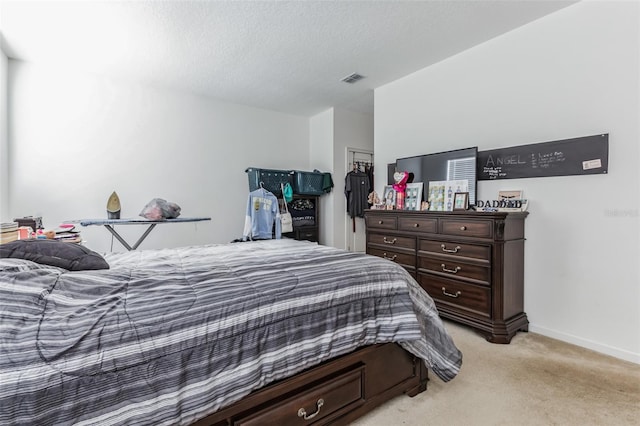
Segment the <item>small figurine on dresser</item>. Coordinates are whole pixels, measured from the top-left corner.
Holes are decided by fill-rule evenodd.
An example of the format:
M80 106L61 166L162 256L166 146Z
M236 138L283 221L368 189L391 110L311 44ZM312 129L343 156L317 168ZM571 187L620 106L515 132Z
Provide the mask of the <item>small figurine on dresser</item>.
M375 190L368 194L368 203L371 207L369 208L375 209L379 209L383 208L380 198Z

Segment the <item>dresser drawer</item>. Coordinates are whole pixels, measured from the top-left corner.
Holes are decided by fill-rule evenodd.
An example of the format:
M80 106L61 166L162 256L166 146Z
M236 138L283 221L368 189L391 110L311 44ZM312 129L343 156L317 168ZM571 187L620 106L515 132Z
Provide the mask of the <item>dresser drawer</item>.
M415 251L416 243L416 239L413 237L395 236L397 235L387 234L369 233L368 238L368 244L374 244L379 245L387 247L391 249L400 248L405 248L410 250Z
M318 236L318 229L316 228L303 229L305 228L301 229L294 229L294 238L297 240L305 240L314 242L318 242L319 241Z
M490 285L490 269L488 264L484 265L461 262L457 258L450 256L446 258L423 257L418 256L418 267L435 273L441 275L449 276L454 279L462 278L470 280L477 284L486 285Z
M398 218L398 230L417 232L432 233L437 233L437 219L417 216L402 216Z
M367 229L380 229L393 230L397 229L397 218L396 216L376 214L369 214L365 216L366 224Z
M324 423L332 418L347 412L364 402L363 388L364 384L364 365L353 370L333 378L329 379L325 382L306 390L302 390L290 398L268 407L264 410L239 419L232 424L239 426L288 425L306 425L317 422Z
M443 219L442 218L440 233L450 235L464 236L484 238L492 238L493 234L492 221L488 220Z
M443 304L449 307L460 308L482 316L489 317L491 312L491 300L489 287L478 286L425 273L418 273L418 281L422 287L438 304Z
M491 261L491 247L489 246L444 241L434 240L419 240L419 250L425 252L441 255L460 257Z
M415 254L410 254L392 250L392 249L387 250L383 250L369 247L367 250L367 254L373 255L379 257L389 260L402 265L410 267L410 269L415 269Z

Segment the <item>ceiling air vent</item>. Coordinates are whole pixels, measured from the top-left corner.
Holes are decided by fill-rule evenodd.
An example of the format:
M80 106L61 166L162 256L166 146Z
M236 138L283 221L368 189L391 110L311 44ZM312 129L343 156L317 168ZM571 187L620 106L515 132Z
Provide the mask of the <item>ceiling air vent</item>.
M353 73L349 75L340 80L346 83L352 84L364 78L366 78L365 77L357 73Z

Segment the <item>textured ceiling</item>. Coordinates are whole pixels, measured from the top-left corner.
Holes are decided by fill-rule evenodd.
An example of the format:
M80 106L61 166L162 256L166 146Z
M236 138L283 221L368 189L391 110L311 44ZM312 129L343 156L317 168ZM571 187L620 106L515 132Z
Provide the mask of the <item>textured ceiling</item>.
M189 91L224 101L310 117L335 105L366 113L373 113L373 89L449 57L571 4L576 1L529 0L489 1L219 1L18 1L0 0L0 30L3 50L10 58L94 72L128 80L143 80L150 84ZM339 80L356 71L367 77L352 86Z

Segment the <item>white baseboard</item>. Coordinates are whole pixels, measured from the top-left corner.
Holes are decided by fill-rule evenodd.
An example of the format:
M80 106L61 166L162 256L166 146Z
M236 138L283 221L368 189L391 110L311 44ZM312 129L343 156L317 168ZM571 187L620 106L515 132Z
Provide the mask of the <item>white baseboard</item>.
M640 353L636 353L596 342L553 330L529 324L529 331L542 335L569 343L620 359L638 364L640 364Z

